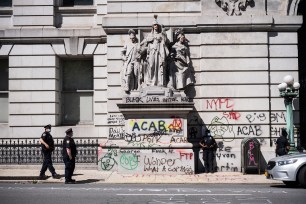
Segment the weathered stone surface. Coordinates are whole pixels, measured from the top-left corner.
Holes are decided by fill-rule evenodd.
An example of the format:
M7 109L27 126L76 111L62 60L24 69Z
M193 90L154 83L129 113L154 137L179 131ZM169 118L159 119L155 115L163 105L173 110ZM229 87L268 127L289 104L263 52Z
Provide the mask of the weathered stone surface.
M219 33L213 32L215 33L202 33L201 36L201 44L250 44L267 44L267 33L265 32L237 32Z
M10 68L9 77L11 79L19 79L30 78L34 79L36 78L40 79L44 78L48 79L52 78L56 78L58 70L55 68L47 67L49 68Z
M298 49L297 45L271 45L269 46L270 52L270 57L298 57Z
M43 103L37 104L33 103L31 104L27 103L25 104L20 103L16 104L10 104L10 114L55 114L55 104L53 103Z
M270 69L273 70L298 70L298 58L287 58L281 57L283 58L273 58L269 59L270 63Z
M94 101L97 102L106 102L107 100L107 91L105 90L97 90L99 91L95 91L94 97Z
M283 79L287 74L288 76L288 72L286 71L282 71L284 72L271 72L270 75L271 79L269 80L271 80L271 84L277 83L278 84L283 82ZM298 73L298 71L290 71L290 75L293 76L294 80L297 81L299 80Z
M39 15L43 16L48 15L53 16L54 14L54 7L52 6L25 6L27 7L21 6L15 6L14 5L13 10L14 15L23 16L35 16Z
M95 113L101 114L102 113L107 113L107 103L106 102L104 103L95 103L94 106Z
M269 91L268 86L264 85L230 85L232 86L226 85L214 85L213 88L208 88L212 86L202 85L200 89L200 92L197 92L203 97L237 97L241 96L248 97L268 97L269 95Z
M212 57L267 57L268 55L268 49L267 45L213 45L207 46L203 45L202 47L201 45L201 57L205 58Z
M107 67L103 66L104 67L95 66L94 69L94 78L107 78Z
M54 4L54 0L43 0L45 1L37 0L26 0L28 1L20 0L14 0L13 3L14 6L21 5L27 6L30 5L49 5L53 6Z
M10 51L10 55L33 55L31 56L40 55L52 55L55 53L50 45L14 45L11 52Z
M202 59L201 62L201 71L225 70L229 70L227 71L234 70L268 70L268 59L266 58L227 58L221 59L217 58L215 59Z
M254 72L202 72L200 76L199 74L197 79L197 84L229 84L227 85L236 84L267 84L268 82L268 72L258 72L257 70L256 75L256 79L254 76Z
M52 66L58 66L58 61L57 61L55 56L10 56L9 59L9 66L12 67L31 67Z
M53 26L54 22L54 17L52 16L41 16L38 18L35 16L16 16L13 18L13 22L14 26Z
M107 79L95 79L94 82L94 89L97 90L106 90L107 88Z
M10 90L25 90L23 91L30 90L56 90L57 86L56 88L57 85L55 80L45 79L43 80L10 80L9 83Z
M105 55L94 55L94 66L106 66L107 64L107 59Z
M297 34L298 33L294 33L290 32L291 33L283 32L270 32L269 35L269 44L296 44L298 43Z

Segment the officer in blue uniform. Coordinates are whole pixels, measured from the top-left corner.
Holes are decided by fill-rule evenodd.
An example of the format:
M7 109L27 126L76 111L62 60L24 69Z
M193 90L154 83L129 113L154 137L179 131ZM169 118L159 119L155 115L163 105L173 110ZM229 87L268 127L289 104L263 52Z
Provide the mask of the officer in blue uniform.
M281 134L279 138L277 139L276 144L276 148L275 153L276 151L277 156L282 156L288 154L288 153L290 149L290 143L288 142L287 135L288 135L286 129L284 128L281 129Z
M77 154L76 146L73 137L72 139L73 133L73 132L71 128L70 128L66 130L66 135L63 142L63 158L65 165L65 184L70 184L75 183L75 180L73 179L72 178L75 167L75 158Z
M45 126L44 125L45 131L41 136L40 140L43 157L43 164L41 169L39 178L41 179L45 179L46 177L45 173L48 168L51 173L53 178L59 178L59 176L56 172L53 166L51 157L54 150L55 149L54 142L52 135L50 134L51 130L51 126L50 124Z
M210 130L207 129L202 140L199 143L203 150L203 157L205 169L205 173L214 173L213 167L214 151L216 151L217 147L217 144L215 140L211 135Z

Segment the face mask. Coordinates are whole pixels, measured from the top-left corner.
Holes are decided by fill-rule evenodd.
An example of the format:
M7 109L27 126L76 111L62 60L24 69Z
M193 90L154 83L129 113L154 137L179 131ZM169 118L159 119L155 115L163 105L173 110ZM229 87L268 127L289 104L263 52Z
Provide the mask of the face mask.
M46 129L46 132L51 132L51 129Z

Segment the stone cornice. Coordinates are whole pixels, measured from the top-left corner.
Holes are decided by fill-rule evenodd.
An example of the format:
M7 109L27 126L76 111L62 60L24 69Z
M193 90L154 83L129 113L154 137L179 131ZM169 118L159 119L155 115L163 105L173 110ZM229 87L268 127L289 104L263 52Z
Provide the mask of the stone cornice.
M105 43L106 41L106 34L102 28L88 28L84 29L66 28L41 27L39 28L33 27L21 27L17 28L11 28L0 30L0 42L3 43L10 42L17 43L15 42L22 43L34 43L63 42L65 38L69 38L73 37L84 38L87 42L98 43L100 42Z
M164 16L158 17L158 21L162 24L167 28L183 27L186 32L191 31L189 32L222 31L267 31L297 31L301 26L303 22L302 16L232 16L206 16L190 16L186 17L172 16ZM124 18L114 17L107 17L107 16L103 18L103 28L107 34L112 33L126 33L128 29L132 28L137 29L145 30L149 31L151 28L152 17L128 17Z

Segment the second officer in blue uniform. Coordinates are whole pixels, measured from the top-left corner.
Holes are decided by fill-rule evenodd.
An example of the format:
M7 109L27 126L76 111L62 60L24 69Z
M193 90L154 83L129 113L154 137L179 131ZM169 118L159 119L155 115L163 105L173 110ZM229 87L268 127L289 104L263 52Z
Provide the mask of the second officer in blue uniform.
M65 165L65 183L68 184L75 183L75 180L73 179L72 178L75 167L75 160L77 153L76 147L73 137L72 139L73 133L73 132L71 128L70 128L66 130L66 135L63 142L63 158Z

